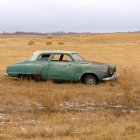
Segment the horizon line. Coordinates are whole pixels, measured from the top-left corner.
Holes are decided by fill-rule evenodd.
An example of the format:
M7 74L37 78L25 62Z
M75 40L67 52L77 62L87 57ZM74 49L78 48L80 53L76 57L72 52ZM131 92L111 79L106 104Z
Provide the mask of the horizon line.
M43 35L48 34L102 34L117 33L140 33L140 30L136 30L138 31L118 31L114 32L116 31L112 32L87 32L89 31L85 32L75 32L71 31L67 32L63 31L56 31L52 32L54 31L50 32L43 32L29 31L22 31L8 32L6 31L0 32L0 35L15 35L30 34L43 34L41 35L45 34Z

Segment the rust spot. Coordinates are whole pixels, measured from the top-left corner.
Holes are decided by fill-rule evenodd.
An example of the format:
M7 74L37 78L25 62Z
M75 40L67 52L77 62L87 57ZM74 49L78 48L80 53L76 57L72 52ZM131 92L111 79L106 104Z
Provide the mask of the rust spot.
M33 78L37 81L40 81L41 79L41 75L39 74L33 74Z

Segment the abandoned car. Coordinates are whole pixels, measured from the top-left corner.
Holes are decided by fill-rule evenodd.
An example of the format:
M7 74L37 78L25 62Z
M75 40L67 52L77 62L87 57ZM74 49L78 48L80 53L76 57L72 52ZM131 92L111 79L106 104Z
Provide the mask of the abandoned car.
M114 80L118 78L118 74L115 74L116 70L116 66L111 64L107 64L98 62L91 62L87 61L84 59L77 53L69 51L60 51L53 50L55 51L40 51L34 52L32 56L28 59L26 60L7 67L7 69L5 73L5 76L13 77L17 77L21 79L36 80L53 80L80 81L86 84L93 85L97 84L99 81L106 80Z

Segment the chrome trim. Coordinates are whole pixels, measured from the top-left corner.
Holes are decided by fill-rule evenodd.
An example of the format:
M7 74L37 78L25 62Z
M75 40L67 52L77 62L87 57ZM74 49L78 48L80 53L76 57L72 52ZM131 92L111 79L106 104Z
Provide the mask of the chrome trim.
M5 74L4 75L8 77L10 76L5 72Z
M115 80L117 80L119 78L119 74L115 74L110 77L105 78L101 79L104 81Z

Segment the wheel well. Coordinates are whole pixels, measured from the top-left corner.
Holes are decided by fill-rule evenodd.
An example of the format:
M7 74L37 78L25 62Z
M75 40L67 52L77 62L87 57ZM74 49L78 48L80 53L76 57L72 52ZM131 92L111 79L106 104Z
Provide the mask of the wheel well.
M20 76L24 74L19 74L17 76L18 78L22 77Z
M39 81L41 79L41 75L39 74L35 74L29 73L31 74L18 74L17 76L19 79L22 75L25 76L30 75L32 79L36 79L34 80Z
M33 78L34 78L32 74L18 74L17 76L19 79L21 75L22 77L22 75L25 76L29 75Z
M95 77L96 77L97 81L99 81L98 76L96 74L92 73L84 73L81 77L80 81L81 80L83 83L84 81L84 80L87 75L91 75Z

